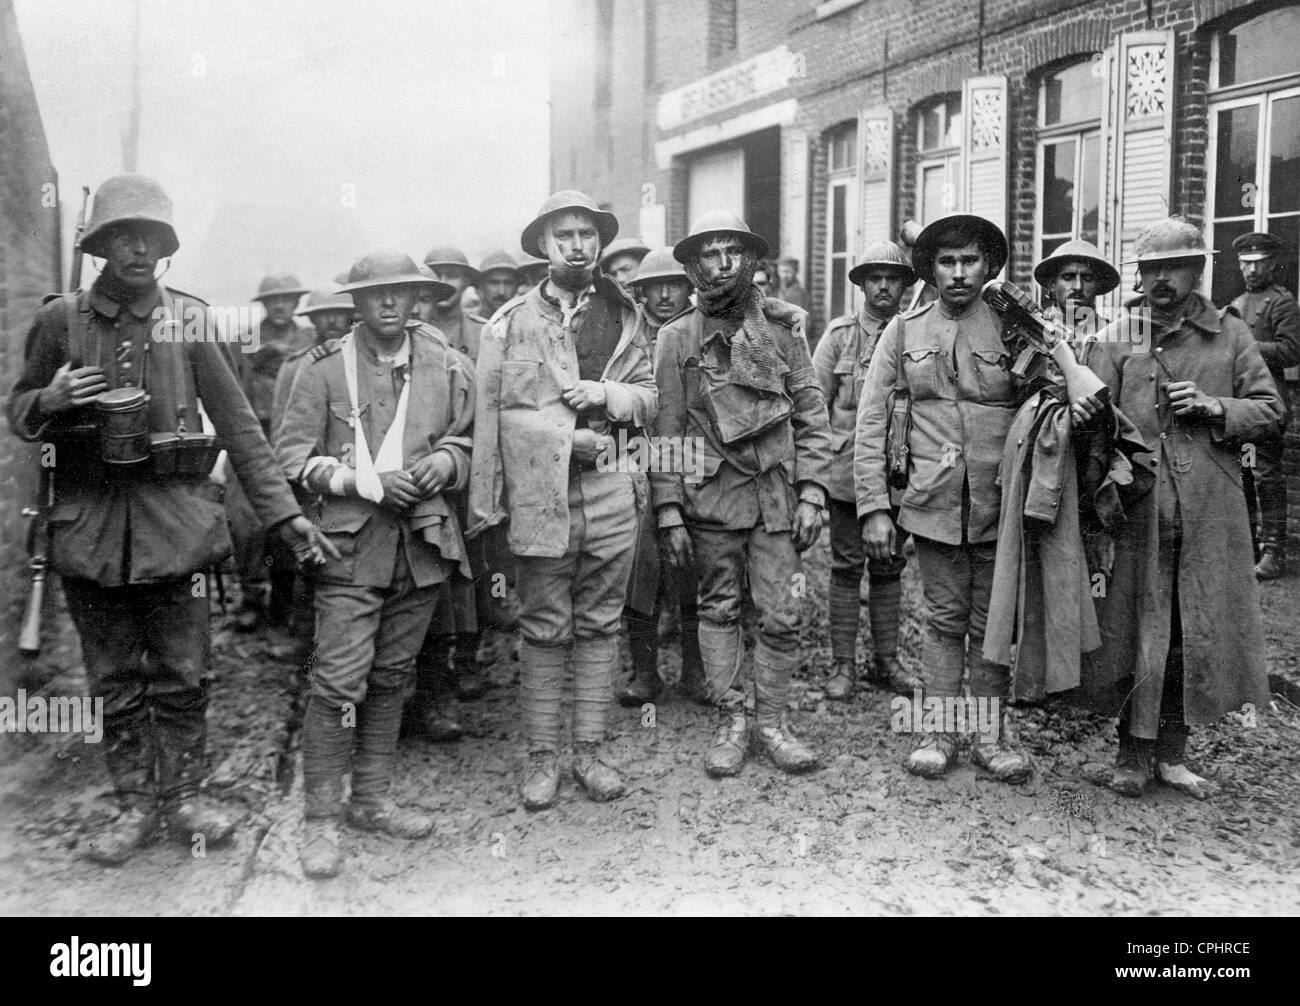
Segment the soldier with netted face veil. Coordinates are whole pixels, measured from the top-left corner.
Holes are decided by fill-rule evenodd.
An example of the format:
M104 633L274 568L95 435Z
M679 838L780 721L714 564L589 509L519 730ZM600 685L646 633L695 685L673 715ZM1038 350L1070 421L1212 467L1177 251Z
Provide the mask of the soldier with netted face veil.
M656 373L661 408L654 429L659 445L684 444L670 465L664 451L650 481L663 548L674 566L695 563L699 578L699 640L708 700L718 707L718 728L705 760L705 770L714 777L738 774L751 743L786 773L815 769L818 755L792 732L784 719L792 673L799 660L798 639L802 618L801 553L815 542L822 528L830 467L830 431L826 409L805 339L806 312L766 297L753 284L756 266L768 252L766 241L732 213L706 212L673 251L696 291L697 305L661 327L657 340ZM740 617L742 582L747 573L758 615L758 636L753 658L756 722L747 717L739 672L745 655ZM690 473L682 462L685 448L697 455Z
M23 370L8 405L9 423L18 436L52 446L54 504L49 513L53 571L60 574L70 616L77 629L92 696L104 698L104 754L121 813L93 833L86 851L97 862L119 865L153 837L161 819L173 838L192 846L199 835L207 847L229 838L236 817L199 794L204 773L209 675L209 609L205 571L232 552L219 484L210 478L219 448L224 447L261 523L283 536L300 556L337 555L302 513L239 386L203 302L159 284L155 275L158 262L179 250L170 200L156 180L137 174L107 179L98 191L81 248L105 264L88 291L66 294L41 307L27 337ZM199 403L217 431L215 440L201 433ZM200 340L179 337L197 330Z
M646 505L645 477L624 449L654 418L656 398L642 312L621 287L598 269L599 256L617 234L617 219L580 192L566 189L548 198L520 238L523 251L547 256L548 278L501 308L484 330L478 364L479 392L470 501L471 535L505 523L509 548L515 558L519 601L521 703L528 760L520 792L524 807L540 811L556 802L560 777L561 702L566 660L571 659L573 679L573 775L591 799L601 802L622 796L627 788L603 748L617 660L620 623L635 547L638 510Z

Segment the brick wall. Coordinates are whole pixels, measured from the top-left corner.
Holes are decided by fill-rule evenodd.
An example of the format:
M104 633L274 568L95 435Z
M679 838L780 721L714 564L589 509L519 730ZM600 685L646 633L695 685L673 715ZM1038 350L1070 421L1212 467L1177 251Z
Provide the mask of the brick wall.
M43 186L58 186L27 68L11 0L0 0L0 204L4 209L0 216L0 396L5 399L22 366L24 334L44 294L59 289L59 209ZM35 499L36 449L12 436L6 427L0 437L0 664L9 665L26 596L25 523L19 511Z

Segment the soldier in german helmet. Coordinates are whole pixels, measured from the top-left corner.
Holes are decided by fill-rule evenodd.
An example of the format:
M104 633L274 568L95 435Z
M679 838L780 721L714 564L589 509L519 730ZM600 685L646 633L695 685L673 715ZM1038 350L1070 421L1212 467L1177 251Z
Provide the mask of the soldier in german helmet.
M296 378L279 435L278 452L284 472L307 491L320 497L321 527L339 546L339 556L317 571L315 594L317 652L303 728L305 831L300 854L304 872L311 877L331 877L340 869L344 776L351 765L351 798L345 813L351 826L403 838L422 838L433 829L431 817L399 807L390 798L404 700L443 584L457 570L467 578L469 570L460 528L445 494L467 483L475 382L469 364L432 330L410 319L418 286L429 281L401 251L380 250L356 260L346 284L362 319L343 339L313 349Z
M832 320L812 357L828 408L832 433L832 461L829 500L832 559L829 611L833 666L826 688L827 698L839 701L851 699L856 683L856 640L860 616L860 588L865 565L869 578L869 616L873 645L873 663L866 680L909 696L921 680L903 669L897 656L903 558L867 559L856 511L853 466L858 404L872 357L886 324L897 314L903 294L916 279L899 246L888 240L869 245L849 273L849 281L863 291L863 305L857 313Z
M651 476L653 500L664 550L675 568L695 562L699 576L699 637L708 697L718 708L719 726L704 762L710 776L732 776L741 770L750 741L784 771L794 773L815 769L819 757L788 729L784 713L797 653L803 592L791 588L801 574L800 556L820 534L830 473L830 427L804 334L806 315L801 309L764 297L753 284L754 270L767 252L767 242L733 214L717 210L702 215L673 251L696 290L697 305L663 326L658 336L656 374L661 409L653 430L660 445L682 444L669 464L665 451ZM747 573L758 615L758 637L753 656L756 723L747 720L739 675L745 652L740 619L742 579ZM699 454L689 473L684 462L686 445Z
M1284 576L1287 532L1287 488L1283 465L1285 434L1290 418L1290 405L1286 390L1285 370L1300 363L1300 307L1292 293L1274 281L1274 265L1283 243L1272 234L1253 232L1238 237L1233 243L1246 289L1232 303L1232 309L1252 329L1265 363L1281 394L1285 414L1276 432L1256 438L1254 466L1243 467L1243 480L1250 512L1252 534L1259 550L1259 560L1254 570L1261 581Z
M1105 593L1095 600L1103 647L1087 657L1084 683L1109 715L1119 714L1119 748L1109 785L1124 796L1140 796L1153 774L1163 783L1201 800L1211 795L1215 786L1186 763L1189 726L1213 722L1248 703L1264 709L1268 694L1258 588L1252 567L1249 521L1240 482L1241 447L1275 430L1284 410L1255 338L1239 317L1221 313L1197 291L1210 252L1199 229L1180 217L1156 220L1139 234L1132 247L1144 294L1088 345L1084 361L1109 387L1112 404L1130 418L1151 450L1155 487L1117 533Z
M178 250L170 200L156 180L138 174L110 177L98 190L81 247L105 266L88 291L65 295L41 307L27 336L24 367L7 406L11 428L23 438L53 445L54 508L49 512L52 567L61 576L68 609L79 635L92 695L103 697L105 757L121 811L89 840L88 857L109 865L123 862L165 822L172 837L189 844L200 834L208 846L230 837L234 817L200 795L206 744L206 710L209 692L209 639L206 570L231 552L220 486L209 478L218 448L225 447L260 521L290 541L298 554L313 561L338 554L301 513L223 352L213 318L202 301L162 286L155 277L157 262ZM200 399L219 440L177 437L178 428L198 434ZM108 436L123 424L137 435L124 440ZM199 329L202 339L171 337Z
M618 635L636 541L637 511L645 504L645 478L625 449L630 436L650 425L656 399L642 313L621 287L598 270L599 253L617 234L617 219L580 192L565 189L549 197L521 236L522 250L548 256L548 278L498 311L485 330L478 367L479 393L470 504L473 535L506 522L509 547L514 555L520 603L521 704L529 759L520 793L525 807L536 810L554 805L559 781L559 742L566 659L572 654L574 776L593 801L613 800L626 792L622 777L605 759L603 746L618 654Z

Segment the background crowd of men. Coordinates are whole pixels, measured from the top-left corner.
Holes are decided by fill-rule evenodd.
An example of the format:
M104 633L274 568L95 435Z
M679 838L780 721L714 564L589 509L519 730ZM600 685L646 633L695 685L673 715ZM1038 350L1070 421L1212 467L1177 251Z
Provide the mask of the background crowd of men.
M811 349L799 269L732 213L706 212L672 248L619 239L617 218L576 190L555 192L519 236L523 262L499 249L473 267L461 248L437 245L418 263L401 250L372 250L330 284L310 291L289 274L268 275L255 295L266 313L250 355L234 340L159 341L155 324L193 298L158 283L156 265L179 250L169 199L153 179L129 174L101 186L81 247L105 264L90 289L52 299L35 317L7 413L16 434L56 445L48 518L53 552L95 695L105 695L106 756L122 811L90 844L91 858L120 864L164 823L173 837L224 840L236 822L200 794L208 691L208 600L193 581L233 552L242 588L241 626L274 621L292 627L309 687L303 727L303 872L316 878L340 872L344 824L409 840L430 834L434 821L390 798L401 732L458 741L457 703L484 695L483 631L513 631L519 639L523 806L540 811L555 804L565 771L594 802L622 797L628 788L603 746L613 700L634 708L659 696L659 616L678 608L684 695L716 709L716 729L703 763L710 777L736 776L752 751L789 774L815 770L820 758L786 721L805 610L801 558L829 524L831 670L822 687L829 700L851 701L860 685L940 703L969 695L999 710L970 740L971 761L997 780L1017 784L1034 771L1015 728L1012 702L1057 694L1118 716L1119 742L1111 786L1137 796L1152 778L1202 799L1215 787L1186 761L1188 729L1267 698L1257 581L1285 573L1284 369L1300 362L1300 308L1271 278L1280 243L1265 233L1236 240L1246 291L1222 311L1198 293L1209 250L1195 226L1174 217L1148 227L1134 245L1140 293L1111 321L1097 311L1121 274L1091 243L1068 241L1034 268L1044 305L1015 318L986 292L1009 258L1006 238L992 221L958 214L868 246L848 276L862 294L858 313L832 320ZM914 555L927 604L918 675L899 660L901 573ZM941 725L913 736L906 770L932 780L951 769L965 738ZM873 660L859 673L858 644L864 575ZM632 673L616 687L620 635L627 635ZM1076 388L1076 357L1096 376ZM194 464L163 463L191 448Z

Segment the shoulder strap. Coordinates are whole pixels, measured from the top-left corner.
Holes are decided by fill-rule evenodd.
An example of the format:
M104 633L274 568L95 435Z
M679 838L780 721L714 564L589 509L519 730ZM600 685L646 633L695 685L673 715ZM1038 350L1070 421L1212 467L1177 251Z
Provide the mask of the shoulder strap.
M898 333L896 360L896 377L895 390L896 394L910 394L910 390L904 382L903 369L903 362L905 346L905 336L906 332L904 315L900 313L897 317L898 323Z
M61 298L65 309L68 339L68 359L80 366L88 365L85 355L88 350L88 322L82 309L83 292L76 291L64 294Z

